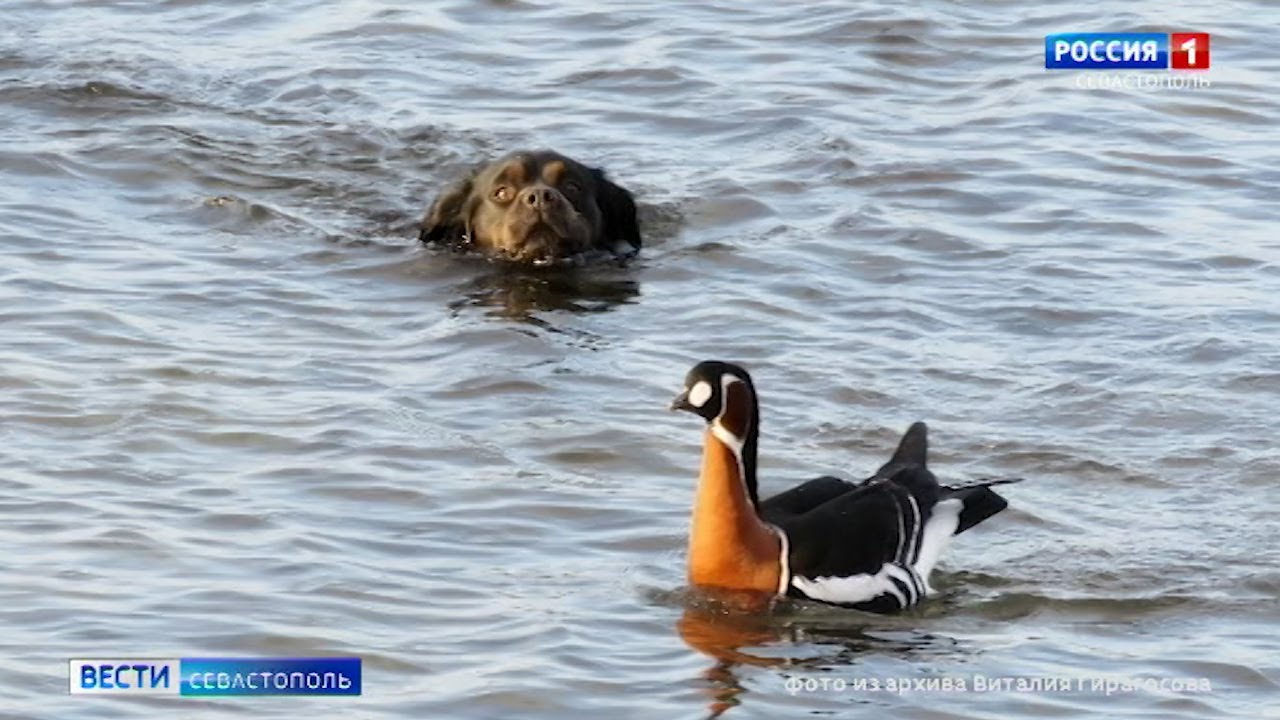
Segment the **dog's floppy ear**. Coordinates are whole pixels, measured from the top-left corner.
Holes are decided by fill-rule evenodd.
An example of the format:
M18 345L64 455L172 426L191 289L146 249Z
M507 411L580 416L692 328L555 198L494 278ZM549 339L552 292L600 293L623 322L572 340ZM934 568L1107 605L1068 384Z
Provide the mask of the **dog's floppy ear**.
M623 241L631 245L634 250L640 250L641 240L635 202L630 192L607 179L602 169L592 167L591 172L596 185L596 200L602 214L604 239L609 242Z
M472 193L474 174L465 179L457 182L445 189L434 201L421 222L419 238L422 243L464 244L467 240L470 206L469 201Z

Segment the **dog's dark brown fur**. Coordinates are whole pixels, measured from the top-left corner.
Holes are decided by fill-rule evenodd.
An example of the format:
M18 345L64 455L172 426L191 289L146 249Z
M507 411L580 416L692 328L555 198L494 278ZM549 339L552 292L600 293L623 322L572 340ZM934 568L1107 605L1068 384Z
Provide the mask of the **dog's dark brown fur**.
M553 151L514 152L476 171L443 192L432 204L421 224L420 240L425 243L439 243L462 249L473 249L521 263L543 263L600 250L632 255L641 245L635 202L628 191L608 180L601 169L589 167Z

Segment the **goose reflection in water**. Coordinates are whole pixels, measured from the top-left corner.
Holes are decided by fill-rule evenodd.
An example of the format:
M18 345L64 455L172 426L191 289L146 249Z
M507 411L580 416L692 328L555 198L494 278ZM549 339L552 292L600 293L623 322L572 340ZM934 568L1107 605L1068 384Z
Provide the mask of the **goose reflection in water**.
M688 646L716 661L702 673L709 699L707 717L716 718L744 702L747 691L739 676L743 665L778 673L780 683L792 672L803 673L855 665L868 655L915 656L958 651L957 640L912 629L906 618L892 618L845 610L836 610L803 602L718 593L715 597L690 600L676 623L676 631Z

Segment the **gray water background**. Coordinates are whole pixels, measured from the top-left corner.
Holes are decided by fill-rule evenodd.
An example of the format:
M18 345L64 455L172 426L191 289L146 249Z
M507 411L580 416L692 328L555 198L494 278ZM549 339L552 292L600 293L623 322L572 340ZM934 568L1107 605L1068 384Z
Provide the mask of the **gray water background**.
M596 717L1195 718L1280 716L1276 413L1280 401L1279 8L1274 2L922 3L452 2L5 2L0 23L0 718L541 718ZM942 596L917 612L889 619L799 606L766 618L737 617L704 604L684 587L683 552L701 438L696 420L664 410L689 366L710 356L747 363L763 395L762 484L767 493L820 473L860 476L882 461L911 420L931 423L934 469L945 479L1020 474L1008 511L957 540L940 569ZM418 248L411 226L437 188L479 160L519 147L553 147L606 169L639 197L647 245L637 264L557 275L519 273ZM66 659L74 656L362 655L366 690L361 699L104 699L67 696ZM1210 87L1090 91L1041 63L1044 34L1088 29L1213 32ZM795 690L799 682L980 677L1203 677L1211 692L888 692Z

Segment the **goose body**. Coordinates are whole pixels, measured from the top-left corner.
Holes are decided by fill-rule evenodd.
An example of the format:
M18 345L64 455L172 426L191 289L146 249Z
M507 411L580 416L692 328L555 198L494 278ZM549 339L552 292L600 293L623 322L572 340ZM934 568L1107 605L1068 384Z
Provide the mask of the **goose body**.
M911 607L933 593L928 578L951 538L1003 510L1008 503L990 487L1016 480L983 480L962 485L940 485L927 466L927 427L921 421L909 426L892 458L870 477L855 483L830 476L813 479L762 501L757 496L756 463L759 417L754 386L748 373L739 366L710 360L696 366L686 378L685 389L671 407L701 415L708 423L704 438L703 459L690 534L689 579L693 585L775 593L875 612L892 612Z

